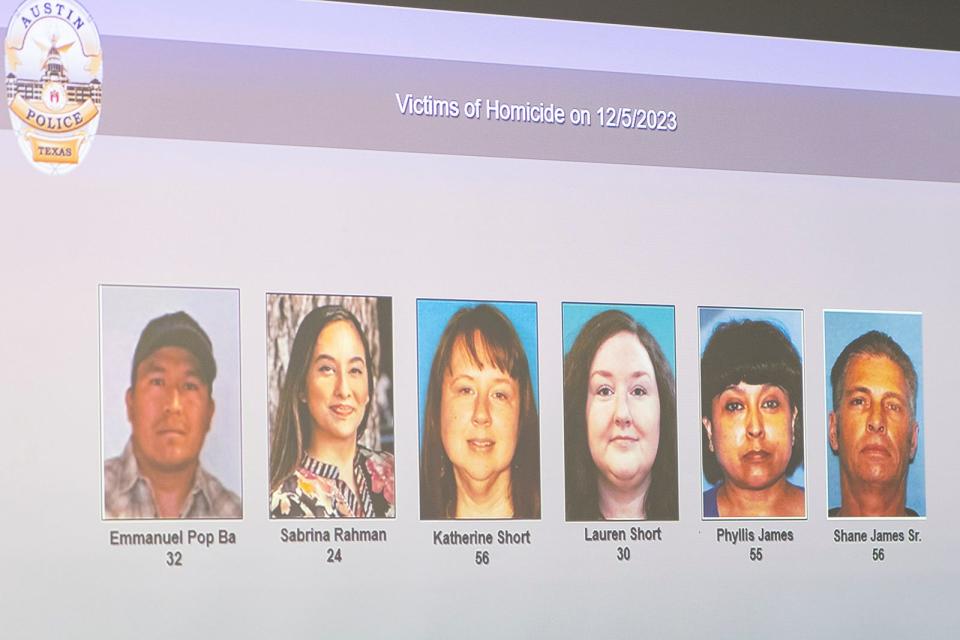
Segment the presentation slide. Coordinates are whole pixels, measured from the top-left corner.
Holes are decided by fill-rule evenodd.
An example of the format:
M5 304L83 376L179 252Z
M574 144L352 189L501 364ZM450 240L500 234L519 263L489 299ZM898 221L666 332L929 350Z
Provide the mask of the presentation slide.
M952 493L960 433L944 424L959 362L960 53L323 2L145 2L0 0L7 112L0 121L4 357L0 369L7 446L1 447L0 636L7 638L271 638L291 634L349 638L952 638L960 625L955 603L960 498Z

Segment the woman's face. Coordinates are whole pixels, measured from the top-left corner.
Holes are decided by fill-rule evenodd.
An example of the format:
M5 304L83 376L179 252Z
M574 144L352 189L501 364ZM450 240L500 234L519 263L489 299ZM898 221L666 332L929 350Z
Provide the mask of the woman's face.
M650 356L635 334L622 331L604 341L596 352L589 371L586 407L587 440L591 456L598 470L606 480L621 488L637 488L647 479L655 461L660 438L660 403L656 376Z
M338 440L356 438L356 432L363 418L369 398L367 364L362 339L351 322L339 320L330 323L321 330L316 340L305 380L305 397L318 437Z
M712 418L704 421L712 447L728 481L742 488L759 490L769 487L784 476L792 453L796 410L791 408L789 394L780 386L769 384L757 385L740 382L715 396L712 403Z
M462 340L458 340L454 346L449 367L443 378L440 412L441 439L445 451L458 474L464 474L473 481L491 481L510 468L517 447L520 408L519 385L515 379L492 364L481 350L481 366L474 363ZM475 342L478 346L484 343L477 335Z

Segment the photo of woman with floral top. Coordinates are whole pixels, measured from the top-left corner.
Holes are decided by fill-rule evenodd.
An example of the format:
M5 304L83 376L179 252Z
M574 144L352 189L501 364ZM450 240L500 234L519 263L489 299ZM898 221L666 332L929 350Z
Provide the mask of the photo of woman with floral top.
M381 336L382 316L386 315L386 334L390 334L389 299L367 298L342 298L339 303L313 307L298 324L283 376L274 412L270 454L270 513L272 518L394 518L395 506L394 457L380 448L382 434L372 418L392 422L388 371L381 376L383 359L371 355L371 337L379 349L390 348L390 336ZM296 303L302 303L304 297L270 295L268 299L268 324L296 316ZM371 326L366 328L348 306L370 311Z

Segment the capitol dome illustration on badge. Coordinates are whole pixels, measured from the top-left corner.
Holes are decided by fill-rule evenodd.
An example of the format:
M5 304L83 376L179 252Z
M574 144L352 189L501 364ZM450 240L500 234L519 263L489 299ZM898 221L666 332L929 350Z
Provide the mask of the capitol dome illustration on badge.
M99 124L102 94L102 53L99 35L91 17L79 3L68 0L54 1L28 0L19 6L10 21L4 42L6 97L14 133L23 152L34 166L47 174L62 174L74 170L88 153Z

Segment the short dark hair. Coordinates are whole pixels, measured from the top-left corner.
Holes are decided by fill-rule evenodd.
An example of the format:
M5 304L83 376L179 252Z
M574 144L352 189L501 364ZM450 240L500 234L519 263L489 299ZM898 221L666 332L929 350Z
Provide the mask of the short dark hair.
M791 409L795 410L797 415L794 425L794 443L787 469L788 475L803 462L803 422L802 367L799 354L783 330L767 320L739 320L719 324L712 334L701 358L701 415L713 421L712 410L713 399L729 387L740 383L777 385L787 393ZM704 475L714 484L724 476L714 453L709 450L709 439L701 426Z
M645 510L648 520L678 520L678 490L676 420L676 392L673 372L658 343L645 327L624 312L617 310L607 310L592 317L585 323L564 360L564 422L566 501L566 516L568 521L593 521L601 519L597 481L597 469L589 450L586 422L586 407L590 367L597 352L604 342L614 335L625 332L635 335L650 357L656 378L660 407L659 443L651 474L651 484L646 497Z
M368 339L359 321L353 313L339 305L325 305L314 309L304 317L299 326L294 340L286 373L280 390L270 451L270 487L273 491L292 473L310 445L313 434L313 421L307 405L299 400L306 389L306 378L318 336L325 327L336 321L345 321L351 324L359 336L363 346L366 365L368 390L371 396L374 392L373 377L373 367ZM363 416L357 430L357 439L362 435L366 427L371 401L365 406Z
M199 369L198 374L208 387L208 391L212 396L212 385L218 369L213 354L211 339L195 319L183 310L155 317L145 327L141 333L133 357L131 371L131 388L135 387L138 366L153 353L163 347L178 347L189 351L197 360Z
M484 354L493 362L488 363L507 373L518 383L520 406L517 444L511 468L511 496L515 519L531 519L540 518L540 490L539 421L527 356L513 324L500 310L489 304L462 307L451 317L440 339L432 362L423 419L423 436L421 450L420 481L421 518L427 520L449 519L455 516L457 494L452 464L443 447L441 436L441 406L443 379L449 368L455 348L461 342L475 363L482 366Z
M855 339L846 346L837 358L832 368L830 377L833 399L833 410L838 412L843 392L842 387L848 366L851 360L857 355L884 356L890 359L901 369L909 389L911 414L915 417L916 411L918 380L915 368L910 358L898 343L887 334L876 330L872 330Z

